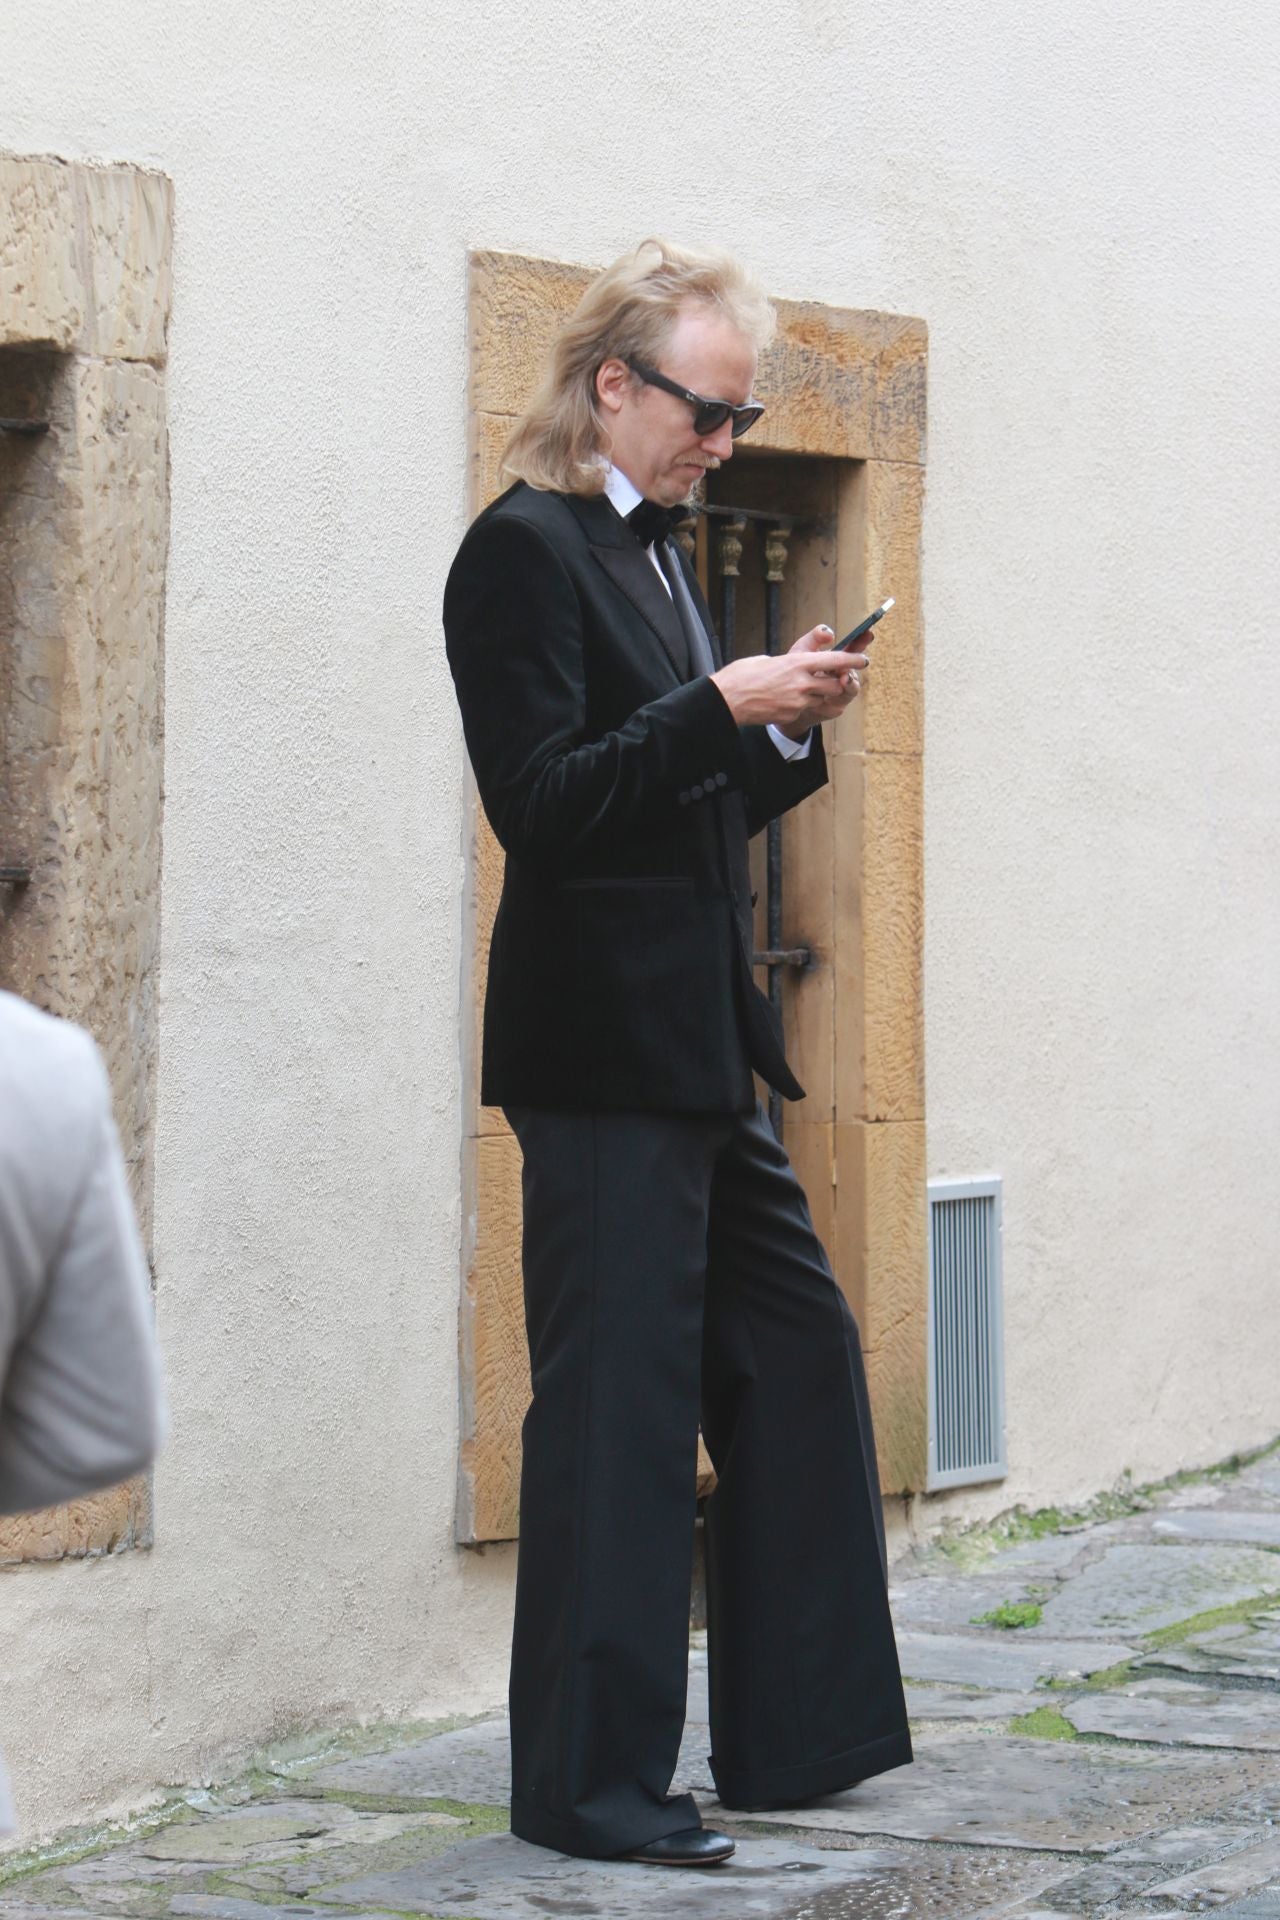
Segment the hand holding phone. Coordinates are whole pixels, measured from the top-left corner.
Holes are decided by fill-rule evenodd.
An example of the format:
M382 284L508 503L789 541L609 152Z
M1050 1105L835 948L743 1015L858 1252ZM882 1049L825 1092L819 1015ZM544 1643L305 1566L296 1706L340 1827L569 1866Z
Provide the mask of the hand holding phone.
M832 651L851 649L895 604L895 598L890 596L863 619L859 624L840 640L833 643Z
M844 664L829 660L830 652L852 649L895 603L890 596L839 642L831 640L832 628L821 624L800 637L784 655L749 655L733 660L710 676L738 725L775 725L795 739L822 721L837 718L861 690L858 669L867 664L855 651Z

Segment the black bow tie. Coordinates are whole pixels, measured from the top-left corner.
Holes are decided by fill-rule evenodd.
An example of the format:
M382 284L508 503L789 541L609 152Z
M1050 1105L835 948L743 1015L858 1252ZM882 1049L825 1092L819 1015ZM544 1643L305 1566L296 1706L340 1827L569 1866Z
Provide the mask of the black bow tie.
M689 510L683 504L677 508L669 509L647 499L643 499L625 517L629 527L643 548L648 548L657 540L666 539L673 527L687 516Z

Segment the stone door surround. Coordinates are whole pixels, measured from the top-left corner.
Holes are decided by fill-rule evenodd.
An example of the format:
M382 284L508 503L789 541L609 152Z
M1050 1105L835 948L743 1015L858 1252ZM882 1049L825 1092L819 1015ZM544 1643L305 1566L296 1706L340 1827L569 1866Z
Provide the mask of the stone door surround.
M851 626L882 592L896 594L891 643L880 650L867 694L830 730L831 785L786 820L787 915L816 950L817 963L792 1004L789 1036L810 1098L787 1111L788 1145L864 1337L884 1492L922 1488L926 1461L926 1184L923 1089L922 866L923 659L920 598L920 547L925 447L926 327L918 318L783 300L777 339L763 356L756 388L769 402L752 444L778 455L832 463L836 625ZM502 860L468 779L466 941L470 1016L464 1036L466 1113L458 1538L468 1544L513 1537L517 1530L520 1428L530 1390L521 1301L519 1152L500 1112L478 1105L479 1025L488 939L501 881ZM500 452L538 377L555 330L579 299L591 269L488 250L470 258L471 510L477 512L502 489Z

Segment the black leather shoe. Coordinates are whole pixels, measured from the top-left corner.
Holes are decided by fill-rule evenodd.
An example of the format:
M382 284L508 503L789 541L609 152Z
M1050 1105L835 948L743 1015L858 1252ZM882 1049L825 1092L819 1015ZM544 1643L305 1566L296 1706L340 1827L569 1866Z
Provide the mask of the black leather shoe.
M648 1864L678 1867L719 1865L735 1852L735 1841L711 1829L697 1827L662 1836L620 1857Z

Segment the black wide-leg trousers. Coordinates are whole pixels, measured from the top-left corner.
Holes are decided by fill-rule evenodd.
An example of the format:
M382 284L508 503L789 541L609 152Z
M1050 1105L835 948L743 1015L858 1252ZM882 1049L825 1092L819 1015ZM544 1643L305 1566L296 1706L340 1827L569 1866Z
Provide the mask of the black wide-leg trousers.
M608 1857L700 1822L691 1796L668 1797L685 1718L698 1421L718 1475L705 1519L712 1774L726 1807L811 1797L910 1761L912 1753L887 1594L884 1531L870 1409L858 1330L817 1239L802 1190L760 1107L752 1114L717 1116L508 1109L524 1158L524 1291L534 1396L524 1426L516 1607L510 1690L514 1833L582 1857Z

